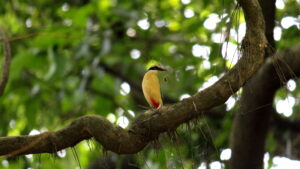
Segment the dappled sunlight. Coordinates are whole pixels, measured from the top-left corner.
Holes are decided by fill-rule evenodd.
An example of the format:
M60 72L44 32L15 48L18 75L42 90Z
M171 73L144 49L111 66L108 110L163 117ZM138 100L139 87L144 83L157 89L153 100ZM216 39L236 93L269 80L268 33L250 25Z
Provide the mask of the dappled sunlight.
M220 159L223 160L229 160L231 158L231 154L232 152L230 148L229 148L222 150L220 154Z
M226 109L227 111L231 110L234 106L236 102L236 99L232 96L230 97L229 98L225 103L226 105Z
M281 38L282 33L282 29L280 27L276 26L273 31L274 32L273 37L274 35L274 40L279 41Z
M135 117L135 115L134 111L130 110L128 110L128 113L133 117Z
M181 0L182 4L188 5L187 4L191 3L191 0Z
M124 116L120 116L117 121L117 125L118 125L123 128L126 128L128 126L129 122L128 118Z
M224 164L222 164L222 163L218 161L213 161L215 162L211 162L210 165L209 163L210 169L223 169L224 168Z
M185 9L184 11L184 15L186 18L190 18L194 16L194 11L191 9Z
M241 24L239 25L237 35L235 39L237 42L241 43L246 33L246 24L244 21L243 23L239 23Z
M284 9L285 5L284 0L276 0L276 3L275 4L277 9Z
M296 84L295 80L292 79L288 81L287 84L287 89L290 91L294 91L296 88L297 87Z
M2 163L1 161L3 167L8 167L9 165L9 161L5 159L3 161L2 159Z
M213 13L211 14L210 14L208 18L204 21L204 25L203 25L206 29L211 30L215 30L217 26L217 24L221 21L218 14Z
M211 63L209 61L205 60L204 60L201 65L202 65L203 68L207 70L210 70L211 66Z
M137 49L133 49L130 51L130 55L132 59L139 59L141 55L141 52Z
M191 97L189 94L182 94L179 99L180 100L181 100Z
M154 23L156 27L161 28L167 25L166 21L164 20L156 20Z
M210 47L208 46L196 44L194 46L193 44L192 51L193 56L202 58L207 60L209 59L210 51Z
M219 80L220 79L216 76L212 76L212 77L207 80L207 81L202 84L202 86L197 90L199 91L203 90L208 87L210 86Z
M136 30L132 28L128 28L126 32L127 36L131 37L135 37L136 35Z
M70 7L68 3L64 3L61 8L61 10L65 12L69 10Z
M116 117L113 113L109 113L106 117L106 119L110 121L111 123L115 123L116 119Z
M196 169L207 169L206 163L202 162L198 168Z
M291 96L288 96L287 98L283 100L279 100L275 103L276 105L276 110L279 114L283 114L286 117L290 117L293 113L293 107L295 104L295 98Z
M296 18L291 16L287 16L283 18L282 17L280 24L281 22L281 27L282 25L283 29L287 29L294 25L298 27L299 30L300 28L300 24L299 19Z
M126 82L124 82L121 84L121 88L120 93L125 96L126 95L130 93L130 85Z
M195 68L195 66L193 65L188 65L185 67L185 71L194 70Z
M225 37L223 33L213 33L211 37L212 41L215 43L223 43L225 41Z
M41 132L35 129L32 129L29 133L29 135L36 135L41 133Z
M139 20L137 23L137 24L140 28L144 30L148 30L150 26L150 24L148 20L149 19L141 19L143 20Z
M222 54L223 58L227 60L229 64L230 65L227 65L231 67L236 64L239 58L238 58L239 56L239 52L237 48L237 45L232 43L233 42L227 42L222 45Z
M60 158L62 158L66 157L67 153L65 149L61 150L56 153Z
M29 18L27 18L25 22L25 24L27 28L31 28L32 26L32 20Z
M288 158L284 157L275 156L272 160L273 164L271 168L272 169L296 169L300 168L300 161L296 160L292 160Z

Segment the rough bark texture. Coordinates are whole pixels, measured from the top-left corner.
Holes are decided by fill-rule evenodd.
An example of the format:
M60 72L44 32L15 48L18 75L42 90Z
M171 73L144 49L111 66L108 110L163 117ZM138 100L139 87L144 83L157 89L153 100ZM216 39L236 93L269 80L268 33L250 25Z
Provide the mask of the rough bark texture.
M213 85L189 98L183 100L177 103L168 106L164 106L157 112L147 111L135 122L129 130L125 130L112 124L103 117L92 115L81 117L65 128L56 132L48 132L33 136L4 137L0 138L0 155L16 155L38 153L52 153L65 148L73 146L81 140L93 137L102 144L105 149L121 154L137 153L141 150L151 141L157 138L161 133L174 130L181 124L199 116L203 112L213 107L223 103L247 81L259 68L262 64L264 60L265 51L267 47L267 42L264 33L264 21L260 6L257 0L238 0L244 11L247 27L246 36L244 40L244 51L242 57L233 69L227 73L217 82Z
M245 85L241 99L239 111L234 120L231 143L232 153L232 157L230 163L230 168L235 169L263 169L263 161L265 141L268 129L271 113L274 113L272 106L274 95L277 89L281 88L281 84L292 78L299 77L300 75L300 70L299 66L300 62L300 44L290 49L275 55L275 58L269 58L267 61L252 79Z
M10 44L9 41L6 36L4 31L0 26L0 38L3 42L3 57L4 55L3 67L2 78L0 82L0 96L2 96L9 77L9 70L10 66L11 58Z
M250 80L243 88L243 92L241 97L239 110L235 117L233 124L231 141L232 157L230 161L230 169L263 169L263 161L265 141L267 134L272 108L272 102L275 92L279 85L275 72L272 64L265 64ZM275 0L258 0L262 9L265 21L265 32L268 42L272 48L275 48L274 43L273 35L275 11ZM272 54L271 49L265 56L266 58Z

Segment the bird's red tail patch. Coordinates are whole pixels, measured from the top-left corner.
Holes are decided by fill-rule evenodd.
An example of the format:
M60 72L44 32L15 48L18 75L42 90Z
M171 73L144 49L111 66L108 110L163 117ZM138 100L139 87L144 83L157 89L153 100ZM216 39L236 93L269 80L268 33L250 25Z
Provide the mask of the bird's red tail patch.
M153 108L158 109L160 107L160 103L154 99L152 98L150 98L151 104Z

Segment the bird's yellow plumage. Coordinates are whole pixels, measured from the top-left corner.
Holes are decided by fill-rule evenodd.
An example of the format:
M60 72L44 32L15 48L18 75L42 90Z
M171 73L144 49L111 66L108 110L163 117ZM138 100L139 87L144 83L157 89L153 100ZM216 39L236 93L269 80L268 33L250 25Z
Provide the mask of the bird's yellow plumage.
M143 78L142 85L143 92L147 102L148 102L150 106L156 109L160 108L162 106L163 102L161 96L159 78L158 80L157 74L159 70L151 70L151 67L148 72L145 74ZM165 69L161 69L161 71L163 70Z
M144 76L142 84L143 92L146 99L150 106L157 109L163 104L161 97L160 91L160 87L159 80L157 76L157 70L149 70Z

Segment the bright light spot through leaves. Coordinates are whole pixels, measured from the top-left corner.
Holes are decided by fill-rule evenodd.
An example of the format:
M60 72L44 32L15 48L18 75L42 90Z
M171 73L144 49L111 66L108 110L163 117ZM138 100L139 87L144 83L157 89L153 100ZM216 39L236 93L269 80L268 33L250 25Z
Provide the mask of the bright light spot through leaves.
M295 169L300 168L300 161L292 160L288 158L284 157L283 157L276 156L272 159L273 163L272 169L282 169L284 168L289 169Z
M238 41L240 44L243 39L246 33L246 23L244 22L240 24L238 28L237 36L236 39L235 37L236 41Z
M210 52L210 48L208 46L196 44L194 46L193 44L192 51L193 56L198 57L202 57L204 59L208 60L209 58Z
M225 102L226 106L226 109L227 111L232 109L234 106L236 102L234 98L232 97L231 97Z
M215 161L211 163L209 164L211 165L209 165L211 169L222 169L223 167L222 168L222 163L218 162L220 161Z
M295 104L295 98L290 96L289 95L286 99L277 101L276 106L276 111L280 114L282 114L287 117L291 116L293 112L293 107Z
M64 11L64 12L68 11L70 6L69 5L68 3L64 3L62 6L62 11Z
M194 11L191 9L185 9L184 11L184 15L186 18L190 18L194 16Z
M199 169L206 169L207 167L206 168L206 163L202 162L198 168Z
M27 18L25 22L26 27L28 28L32 27L32 22L30 18Z
M106 119L110 121L112 123L114 123L116 121L116 117L113 113L109 113L106 117Z
M30 131L29 135L35 135L40 134L40 131L39 131L35 129L34 129Z
M166 22L163 20L156 20L158 21L154 21L156 22L154 23L156 27L160 28L166 26Z
M220 19L218 15L213 13L211 14L210 14L208 18L204 21L204 27L209 30L214 30L216 27L218 22L219 24L220 20Z
M221 154L220 155L220 159L223 160L229 160L231 157L231 151L232 153L231 149L227 148L229 149L226 149L222 150Z
M209 70L211 67L211 62L210 62L206 60L204 60L201 65L203 68Z
M131 28L128 28L126 32L127 36L131 37L135 37L136 33L135 29Z
M277 9L283 9L285 6L285 4L283 0L276 0L276 3L275 4Z
M59 151L58 150L57 154L59 157L64 158L66 155L66 150L64 149Z
M139 20L137 23L140 28L144 30L145 30L149 29L150 25L150 24L147 19L141 19L143 20Z
M185 70L187 71L195 69L195 66L191 65L187 65L189 66L186 66Z
M297 18L291 17L292 16L288 16L284 17L281 21L281 26L285 29L287 29L294 25L296 25L300 24L299 21L297 23Z
M181 0L182 4L189 4L191 1L192 0Z
M287 83L287 89L290 91L294 91L296 88L296 82L295 81L291 79L291 81L290 79Z
M222 46L222 54L223 58L227 60L230 64L230 65L234 64L233 65L237 63L238 59L238 52L237 45L230 42L226 43L225 42Z
M130 86L127 82L123 82L121 85L121 88L120 93L123 95L127 95L130 91Z
M180 100L182 100L186 98L189 98L191 96L188 94L183 94L180 96Z
M216 76L214 76L210 78L205 82L203 84L199 89L198 91L200 91L210 86L216 82L217 82L219 78Z
M140 58L141 54L141 52L137 49L133 49L130 51L130 55L132 59L136 59Z
M6 160L2 160L2 166L7 167L9 166L9 162Z
M128 113L133 117L135 117L135 114L132 110L128 110Z
M276 26L274 29L274 40L279 41L281 38L282 33L282 29L280 27Z
M223 43L225 39L225 36L221 33L212 33L212 36L211 37L213 42L216 43Z
M124 116L120 116L118 119L117 124L123 128L126 128L128 125L129 124L129 120Z

